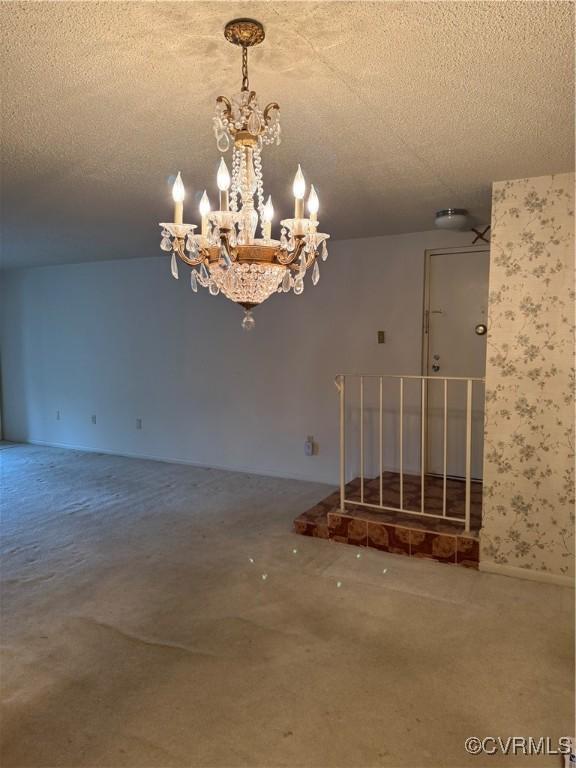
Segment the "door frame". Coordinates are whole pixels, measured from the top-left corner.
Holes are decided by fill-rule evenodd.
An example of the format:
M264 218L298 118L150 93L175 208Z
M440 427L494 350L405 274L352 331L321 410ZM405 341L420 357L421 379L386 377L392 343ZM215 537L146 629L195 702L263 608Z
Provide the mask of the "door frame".
M423 296L422 327L421 372L422 376L428 376L429 334L430 294L430 280L431 260L433 256L446 254L457 253L465 254L487 252L490 254L490 243L479 245L459 246L444 248L425 249L424 258L424 273ZM426 400L426 454L422 459L424 467L424 473L427 474L427 466L429 462L429 442L428 438L429 432L429 424L428 397ZM477 481L472 478L472 483Z

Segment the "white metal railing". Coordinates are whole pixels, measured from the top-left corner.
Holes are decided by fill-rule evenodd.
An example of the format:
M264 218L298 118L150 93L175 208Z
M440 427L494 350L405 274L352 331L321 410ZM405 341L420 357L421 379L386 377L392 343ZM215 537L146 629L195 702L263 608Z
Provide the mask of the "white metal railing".
M339 394L340 445L339 451L340 509L345 512L346 504L436 518L464 523L466 533L470 531L471 512L472 410L474 387L484 384L484 378L404 375L376 375L340 374L335 378ZM464 518L447 514L448 444L448 419L449 409L448 390L449 382L460 382L466 384L465 407L465 468L464 481L465 485ZM430 380L442 383L442 400L443 404L442 423L443 434L442 449L442 515L425 510L425 494L427 439L427 408L428 386ZM406 440L405 427L405 381L420 381L419 409L420 417L420 510L405 508L404 479L405 472L404 457ZM383 413L383 383L385 381L398 381L397 401L398 407L398 431L399 507L383 504L384 442ZM377 503L365 501L365 383L367 379L377 379L378 451L379 498ZM355 379L358 383L359 407L359 439L360 477L359 499L346 499L347 423L346 418L347 393Z

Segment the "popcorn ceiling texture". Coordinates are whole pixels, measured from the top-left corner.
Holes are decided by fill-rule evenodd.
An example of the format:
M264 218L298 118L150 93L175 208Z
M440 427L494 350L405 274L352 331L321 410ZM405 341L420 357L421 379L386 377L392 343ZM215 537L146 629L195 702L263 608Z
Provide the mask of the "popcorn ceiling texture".
M573 575L574 556L574 174L500 182L494 185L486 385L486 423L484 484L484 503L481 560L567 576Z
M491 181L572 170L573 153L573 4L550 2L510 3L478 2L313 3L137 2L39 3L13 2L0 6L3 40L4 254L6 266L158 255L157 222L171 214L170 175L181 170L187 186L186 218L197 221L197 204L206 184L215 203L215 175L219 158L210 126L216 95L236 93L240 86L240 52L223 40L223 26L231 17L249 15L263 20L268 38L250 57L251 84L265 101L276 99L281 104L284 144L265 152L265 170L278 214L291 212L291 184L297 161L320 192L322 222L337 239L430 229L435 209L455 205L467 207L480 221L489 221Z

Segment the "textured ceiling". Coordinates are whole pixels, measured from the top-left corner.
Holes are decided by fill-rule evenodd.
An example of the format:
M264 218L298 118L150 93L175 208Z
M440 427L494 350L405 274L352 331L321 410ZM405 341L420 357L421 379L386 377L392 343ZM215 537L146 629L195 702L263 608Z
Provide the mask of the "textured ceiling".
M181 169L188 191L189 220L196 221L197 200L206 185L215 202L215 174L219 158L210 126L216 95L235 93L240 87L239 51L225 41L222 32L226 20L245 14L265 23L267 39L251 56L250 79L262 102L279 100L284 141L280 147L265 148L264 175L278 212L287 215L292 208L291 183L298 161L320 193L322 223L337 239L431 229L435 209L450 206L467 207L482 222L489 218L491 181L566 171L573 166L573 4L560 2L272 2L3 2L0 8L3 40L3 257L5 265L41 264L158 255L158 222L171 214L169 177Z

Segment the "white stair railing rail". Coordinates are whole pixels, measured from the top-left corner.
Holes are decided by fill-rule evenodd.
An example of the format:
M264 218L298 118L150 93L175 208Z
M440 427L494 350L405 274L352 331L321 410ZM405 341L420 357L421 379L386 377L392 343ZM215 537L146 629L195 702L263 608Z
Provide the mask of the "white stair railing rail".
M421 376L416 375L338 374L335 381L339 394L340 445L339 450L340 510L345 512L346 504L436 518L463 523L462 517L447 515L448 443L448 382L466 382L465 427L465 488L464 521L465 531L470 532L471 512L472 428L472 406L474 386L485 384L484 378L460 377ZM443 432L442 515L425 511L425 470L428 384L430 380L443 383ZM420 510L406 509L404 503L404 447L406 438L405 431L405 383L408 379L420 381ZM383 380L398 380L398 406L399 422L398 437L399 459L399 506L393 507L383 503L383 465L384 449L383 410ZM378 379L378 405L379 503L365 502L364 387L366 379ZM360 499L346 499L346 395L354 379L359 385Z

